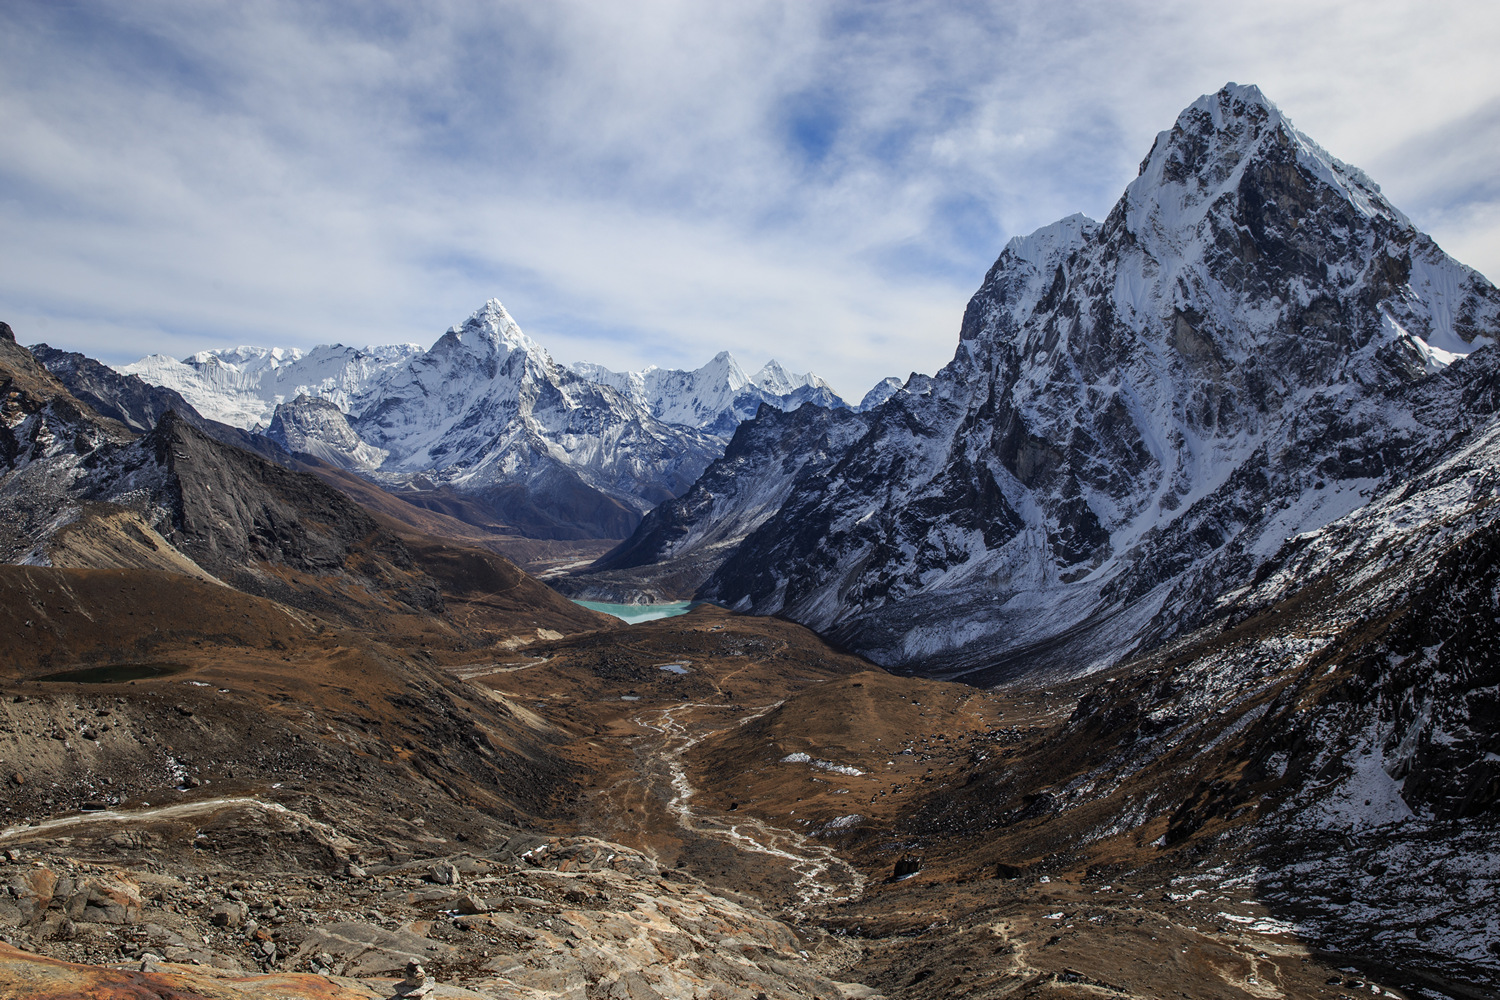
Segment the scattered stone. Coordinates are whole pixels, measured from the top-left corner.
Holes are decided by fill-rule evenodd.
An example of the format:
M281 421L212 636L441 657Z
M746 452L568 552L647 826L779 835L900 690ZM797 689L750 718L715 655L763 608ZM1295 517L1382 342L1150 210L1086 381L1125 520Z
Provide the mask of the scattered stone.
M455 904L455 908L460 915L475 915L487 913L491 908L482 899L472 894L466 894L458 899Z
M239 928L245 921L248 915L248 908L243 902L229 901L216 905L210 913L210 921L215 927Z
M441 885L457 886L461 880L461 875L458 868L451 863L444 862L433 866L426 880Z

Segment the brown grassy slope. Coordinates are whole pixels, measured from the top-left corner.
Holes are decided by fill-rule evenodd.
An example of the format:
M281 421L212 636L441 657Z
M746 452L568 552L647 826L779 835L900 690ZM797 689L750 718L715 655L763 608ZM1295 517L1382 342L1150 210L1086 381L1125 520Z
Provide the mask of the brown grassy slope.
M424 818L440 832L445 818L461 828L483 820L546 824L575 770L556 754L553 730L501 700L483 696L427 661L270 601L175 574L140 571L0 567L0 630L10 636L0 660L0 758L6 762L9 819L36 819L109 795L125 804L176 800L175 788L183 775L210 782L216 792L314 800L317 811L340 810L379 833L402 829L421 842L409 823ZM165 670L154 677L96 673L81 680L58 675L72 668L131 667Z
M618 619L577 605L523 571L514 562L491 551L454 542L448 538L402 532L401 537L417 566L437 582L445 601L446 615L458 630L479 639L486 636L533 638L541 630L566 633L599 629L617 629L622 625Z

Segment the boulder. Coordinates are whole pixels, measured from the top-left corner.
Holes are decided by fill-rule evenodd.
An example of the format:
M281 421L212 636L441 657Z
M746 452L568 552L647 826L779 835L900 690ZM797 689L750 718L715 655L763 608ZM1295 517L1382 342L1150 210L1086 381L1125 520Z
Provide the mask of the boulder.
M467 894L460 897L455 904L455 908L460 915L474 915L487 913L490 909L489 905L483 900L472 894Z
M455 886L459 884L462 876L458 868L452 863L444 862L434 865L426 877L426 880L441 885Z
M141 901L139 888L135 883L118 876L91 876L83 881L68 903L68 913L71 918L85 922L115 924L128 924L140 919Z
M214 906L210 912L210 921L215 927L237 928L243 925L248 916L248 908L244 902L238 901L225 901Z

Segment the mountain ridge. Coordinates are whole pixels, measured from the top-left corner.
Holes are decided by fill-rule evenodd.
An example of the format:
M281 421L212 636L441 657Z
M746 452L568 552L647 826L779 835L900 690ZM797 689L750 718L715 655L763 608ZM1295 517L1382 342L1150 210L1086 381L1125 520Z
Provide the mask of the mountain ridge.
M1284 537L1318 527L1356 508L1418 460L1428 441L1448 438L1453 416L1429 408L1425 423L1414 419L1401 391L1500 337L1500 292L1416 230L1363 173L1334 159L1296 129L1256 88L1231 85L1192 104L1156 139L1136 178L1102 224L1076 215L1009 242L966 311L954 360L933 378L918 377L871 413L871 430L837 459L824 480L806 483L732 553L699 594L749 612L787 615L888 666L949 672L1009 661L1013 670L1065 661L1092 670L1211 611L1215 595L1274 553Z
M596 364L580 362L569 367L587 379L614 387L664 421L692 426L727 439L739 424L753 417L763 402L781 410L795 409L807 401L829 408L850 408L822 378L810 373L789 373L774 357L753 374L747 374L730 352L722 351L700 368L692 370L663 369L653 365L639 371L615 372Z
M498 300L491 299L463 323L450 328L428 350L412 345L357 349L329 344L309 350L254 348L199 352L181 362L156 356L118 369L123 375L145 379L216 419L249 429L289 451L307 454L407 495L432 494L431 501L452 509L451 493L476 510L465 518L476 525L498 520L533 538L572 540L626 537L647 510L686 491L708 463L720 454L734 428L763 402L786 409L810 401L826 406L848 406L817 376L790 374L774 360L751 377L725 351L696 372L648 369L640 373L615 373L594 365L562 366L523 331Z

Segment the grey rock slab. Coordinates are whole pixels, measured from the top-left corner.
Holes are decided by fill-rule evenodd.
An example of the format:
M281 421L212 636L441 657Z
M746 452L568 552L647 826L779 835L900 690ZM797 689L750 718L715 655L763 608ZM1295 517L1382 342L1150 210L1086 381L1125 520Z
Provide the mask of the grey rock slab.
M298 963L324 952L346 963L346 972L356 977L403 971L409 961L422 962L453 954L454 950L451 946L422 937L408 931L393 931L360 922L341 922L314 928L308 933L296 955Z

